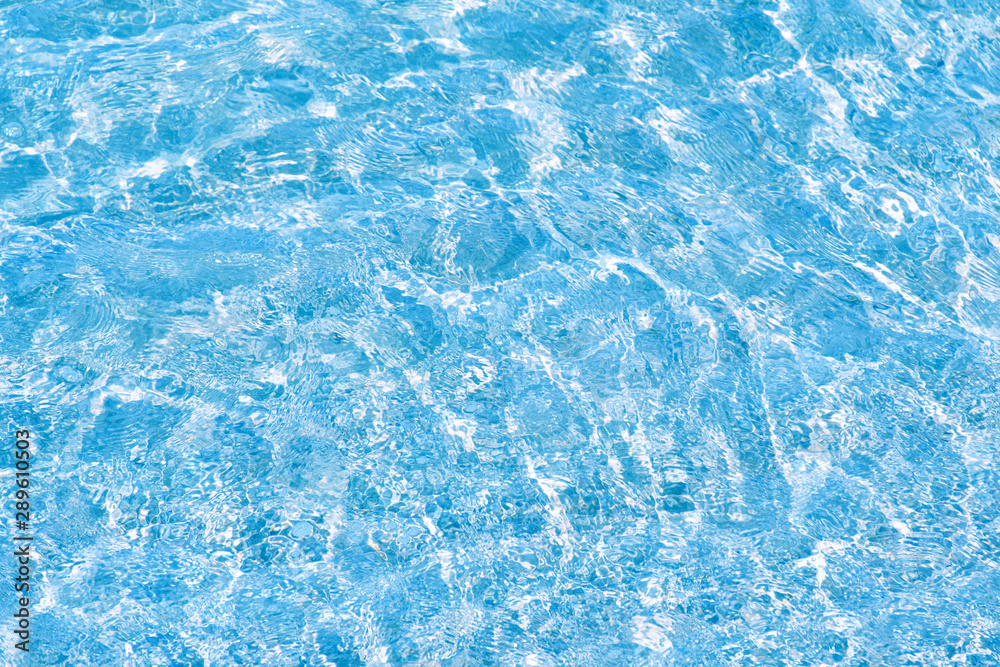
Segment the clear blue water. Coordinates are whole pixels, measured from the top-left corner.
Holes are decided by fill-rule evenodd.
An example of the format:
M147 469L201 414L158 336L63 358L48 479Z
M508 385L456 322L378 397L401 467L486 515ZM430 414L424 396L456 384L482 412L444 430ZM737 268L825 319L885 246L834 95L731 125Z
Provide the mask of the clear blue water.
M1000 9L992 2L920 0L586 2L483 0L392 2L80 1L3 2L0 17L0 404L10 450L14 428L33 429L38 597L33 602L33 665L643 666L648 665L996 665L1000 659L1000 396ZM15 665L8 585L3 583L2 660ZM0 471L4 502L12 497L13 467Z

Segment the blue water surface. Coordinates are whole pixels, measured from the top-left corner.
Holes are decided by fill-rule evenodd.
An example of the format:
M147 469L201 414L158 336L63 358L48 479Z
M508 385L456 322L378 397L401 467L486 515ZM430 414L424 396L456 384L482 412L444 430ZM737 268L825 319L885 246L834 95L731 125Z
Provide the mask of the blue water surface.
M1 557L4 664L95 666L208 666L633 667L667 665L995 665L1000 663L1000 6L971 0L574 0L268 0L15 1L0 4L0 409L6 428L0 470L5 545L11 545L14 429L33 430L34 577L31 656L13 649L13 557Z

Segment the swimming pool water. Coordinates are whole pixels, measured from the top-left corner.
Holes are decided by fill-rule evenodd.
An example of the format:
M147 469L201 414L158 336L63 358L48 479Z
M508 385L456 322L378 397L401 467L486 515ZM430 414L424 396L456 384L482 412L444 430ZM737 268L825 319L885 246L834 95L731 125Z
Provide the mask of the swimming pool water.
M48 0L0 5L0 405L11 449L15 428L33 430L35 584L31 657L14 655L9 585L4 582L3 661L36 665L638 666L669 665L992 665L1000 662L1000 478L1000 12L994 3L956 0L369 1ZM14 468L0 471L9 546Z

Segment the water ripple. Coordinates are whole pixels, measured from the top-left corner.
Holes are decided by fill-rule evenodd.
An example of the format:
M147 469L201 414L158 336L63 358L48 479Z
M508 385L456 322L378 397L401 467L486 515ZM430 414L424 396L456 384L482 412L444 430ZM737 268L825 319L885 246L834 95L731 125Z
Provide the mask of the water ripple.
M0 360L4 418L38 433L38 567L44 582L33 609L38 664L318 665L991 664L998 662L996 588L1000 262L997 102L998 13L988 2L507 3L460 0L445 3L179 2L150 6L14 2L0 18Z

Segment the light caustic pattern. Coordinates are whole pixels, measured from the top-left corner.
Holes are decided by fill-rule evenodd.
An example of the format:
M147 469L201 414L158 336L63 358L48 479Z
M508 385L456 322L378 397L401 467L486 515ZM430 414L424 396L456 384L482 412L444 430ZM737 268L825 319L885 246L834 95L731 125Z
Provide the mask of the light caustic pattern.
M44 1L4 3L0 20L0 392L6 427L36 431L38 597L33 603L34 665L567 665L988 665L1000 660L998 345L1000 334L1000 13L994 2L914 0L580 2L484 0L392 2Z

